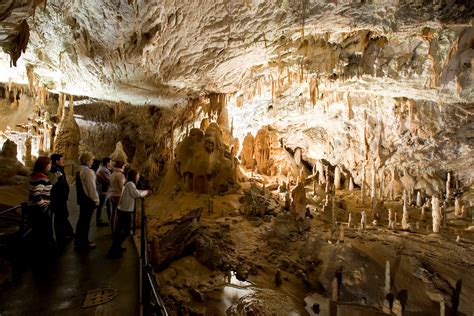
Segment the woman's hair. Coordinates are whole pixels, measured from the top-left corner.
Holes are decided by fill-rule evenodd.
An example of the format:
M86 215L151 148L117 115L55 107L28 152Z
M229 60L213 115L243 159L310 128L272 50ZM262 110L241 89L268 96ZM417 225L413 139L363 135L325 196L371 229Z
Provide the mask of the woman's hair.
M85 164L89 161L94 159L94 155L93 157L92 153L89 152L85 152L81 154L79 158L81 164Z
M128 171L127 176L127 181L130 181L136 184L137 184L136 181L137 176L139 173L137 169L132 168Z
M33 172L45 172L46 170L46 168L51 162L50 158L46 156L41 156L36 159L33 169Z

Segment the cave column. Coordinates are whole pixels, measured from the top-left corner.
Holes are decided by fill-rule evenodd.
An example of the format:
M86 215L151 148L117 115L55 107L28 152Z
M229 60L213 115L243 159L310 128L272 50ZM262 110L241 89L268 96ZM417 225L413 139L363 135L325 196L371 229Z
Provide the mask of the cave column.
M410 229L409 218L408 208L407 203L408 205L407 198L408 200L407 194L408 194L406 190L404 190L403 197L403 205L402 224L402 228L403 230L407 230Z
M435 233L439 233L440 224L441 224L442 215L440 205L439 197L435 196L433 196L432 199L432 208L433 228L433 232Z

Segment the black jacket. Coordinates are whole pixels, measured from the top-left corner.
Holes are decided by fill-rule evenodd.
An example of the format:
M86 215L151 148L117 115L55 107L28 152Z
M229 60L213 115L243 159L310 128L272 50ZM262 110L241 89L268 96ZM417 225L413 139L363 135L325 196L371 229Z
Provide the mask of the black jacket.
M53 186L51 192L51 199L52 203L58 202L64 202L68 200L69 191L70 189L64 172L64 168L52 164L51 168L50 173L54 176L56 181Z

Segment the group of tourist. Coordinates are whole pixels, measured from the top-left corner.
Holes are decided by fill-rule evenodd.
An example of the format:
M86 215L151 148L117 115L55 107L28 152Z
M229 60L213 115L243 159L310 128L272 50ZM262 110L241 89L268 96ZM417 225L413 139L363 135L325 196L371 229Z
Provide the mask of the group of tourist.
M102 210L105 206L107 216L113 235L112 245L107 256L111 258L120 258L125 250L121 245L130 233L133 213L135 208L135 199L146 196L149 191L137 190L136 185L139 179L139 174L137 170L129 167L125 177L125 163L121 161L114 161L112 166L112 160L108 157L103 158L97 172L92 167L95 157L90 153L86 152L80 155L80 168L76 175L77 202L79 206L79 216L76 227L75 234L69 219L69 213L67 203L70 189L64 169L65 160L62 154L54 154L49 157L41 156L36 160L30 180L29 200L30 208L29 216L32 232L33 250L40 255L53 253L58 249L64 249L68 242L74 239L74 246L77 251L85 251L93 249L97 246L89 238L90 225L93 214L96 210L96 226L109 226L102 218Z

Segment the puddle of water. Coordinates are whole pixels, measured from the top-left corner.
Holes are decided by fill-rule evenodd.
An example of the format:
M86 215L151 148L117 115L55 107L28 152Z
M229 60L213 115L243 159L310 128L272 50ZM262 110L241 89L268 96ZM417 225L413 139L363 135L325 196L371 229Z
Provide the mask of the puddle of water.
M245 295L254 293L254 291L249 288L252 284L251 282L238 280L234 271L230 271L228 278L229 285L224 286L222 293L221 302L222 313L223 311L224 315L226 310L239 299Z

